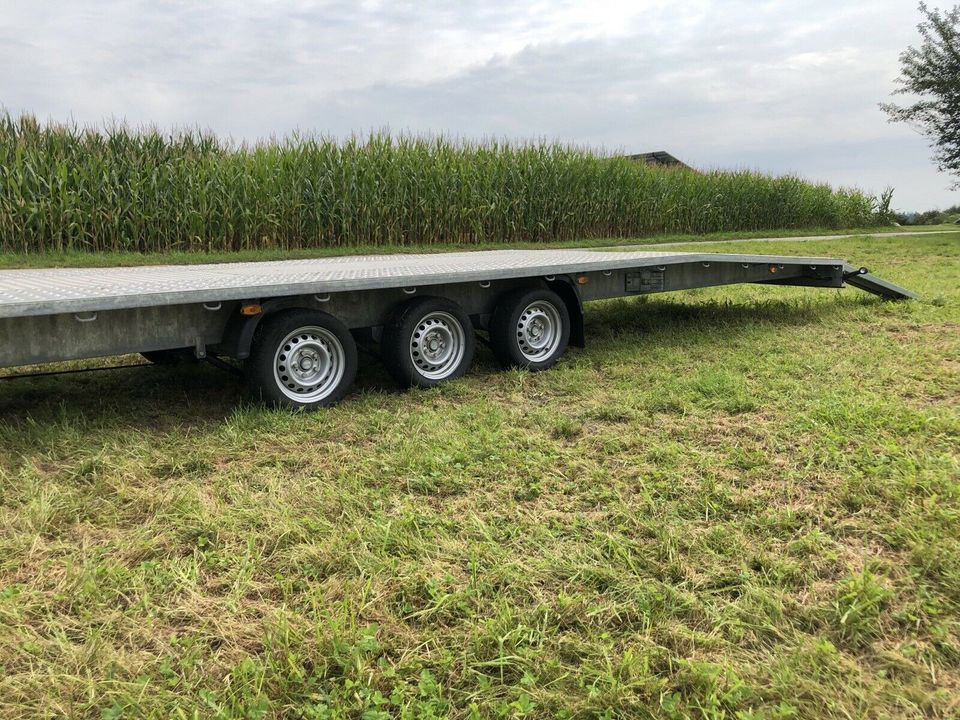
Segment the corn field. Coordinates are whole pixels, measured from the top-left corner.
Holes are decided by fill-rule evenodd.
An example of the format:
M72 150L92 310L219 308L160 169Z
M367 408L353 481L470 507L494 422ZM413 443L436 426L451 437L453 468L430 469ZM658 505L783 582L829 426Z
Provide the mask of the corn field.
M664 169L576 147L547 143L462 142L448 139L379 134L342 141L302 136L253 145L235 145L200 131L135 130L121 125L98 129L38 122L33 116L0 116L0 250L7 252L134 251L277 249L364 245L465 244L639 236L655 234L817 227L857 227L876 224L872 198L858 191L836 190L791 176L771 177L748 171L700 173L684 169Z

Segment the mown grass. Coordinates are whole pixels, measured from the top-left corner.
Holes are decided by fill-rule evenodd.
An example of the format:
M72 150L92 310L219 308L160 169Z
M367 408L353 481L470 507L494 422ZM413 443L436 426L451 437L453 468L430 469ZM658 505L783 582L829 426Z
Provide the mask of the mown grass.
M155 129L136 130L120 125L102 129L39 123L32 116L0 116L0 252L135 252L281 250L334 247L435 245L576 240L585 237L628 237L651 234L823 227L859 227L881 224L874 199L856 190L836 189L791 176L771 177L749 171L695 173L684 169L656 168L589 149L544 142L514 144L379 134L340 142L306 135L240 147L205 133L189 131L165 133Z
M956 718L960 703L960 234L922 237L730 246L722 249L844 256L924 295L920 302L889 305L859 292L759 287L712 289L590 306L587 345L549 373L500 372L485 351L469 377L430 392L397 392L372 358L365 358L357 391L338 408L306 416L242 405L235 380L209 368L151 368L0 384L0 714L10 717L599 718Z

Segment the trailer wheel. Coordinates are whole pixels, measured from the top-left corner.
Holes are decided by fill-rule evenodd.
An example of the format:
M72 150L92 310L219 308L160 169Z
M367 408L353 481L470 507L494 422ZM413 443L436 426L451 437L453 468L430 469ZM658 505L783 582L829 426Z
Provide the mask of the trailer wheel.
M566 350L570 336L570 321L569 312L563 300L552 290L537 288L522 288L508 293L497 303L490 321L490 338L493 351L503 365L524 368L534 371L544 370L554 365Z
M470 319L458 304L448 299L436 297L423 297L401 305L385 327L381 343L381 350L386 368L402 387L430 388L444 381L460 377L466 373L472 362L475 346L473 327Z
M344 397L355 379L357 368L357 351L355 342L350 332L344 324L329 314L305 309L286 310L264 320L255 337L250 355L245 365L248 383L254 396L278 406L309 410L334 404Z

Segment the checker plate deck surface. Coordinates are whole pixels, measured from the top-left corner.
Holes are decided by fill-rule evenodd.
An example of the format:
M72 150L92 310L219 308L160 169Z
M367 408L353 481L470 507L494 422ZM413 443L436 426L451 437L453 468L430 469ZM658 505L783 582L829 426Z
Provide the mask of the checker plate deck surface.
M0 270L0 318L166 305L262 298L279 296L489 280L653 266L692 262L773 262L843 264L843 260L763 255L735 255L642 251L627 252L572 250L507 250L425 254L349 256L296 260L195 265L64 269Z

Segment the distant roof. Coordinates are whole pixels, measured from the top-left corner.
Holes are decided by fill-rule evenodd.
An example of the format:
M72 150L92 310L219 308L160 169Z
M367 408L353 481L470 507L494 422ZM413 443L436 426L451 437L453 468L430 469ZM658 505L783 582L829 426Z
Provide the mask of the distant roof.
M667 166L679 166L689 169L693 169L669 153L664 151L651 152L627 155L628 159L645 162L652 165Z

